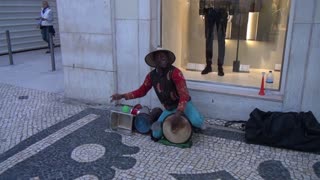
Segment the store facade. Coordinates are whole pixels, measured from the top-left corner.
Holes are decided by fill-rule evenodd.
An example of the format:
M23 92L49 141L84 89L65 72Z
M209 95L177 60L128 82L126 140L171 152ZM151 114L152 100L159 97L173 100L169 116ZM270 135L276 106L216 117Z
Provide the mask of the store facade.
M252 109L257 108L266 111L312 111L320 120L320 85L318 80L320 64L319 58L320 16L320 3L315 0L300 1L296 0L250 1L237 0L228 0L224 5L216 4L219 0L134 0L130 1L120 0L93 0L92 2L80 1L58 1L58 8L62 54L65 77L65 96L97 103L109 103L109 96L115 92L123 93L138 88L143 81L147 73L151 70L144 62L144 56L158 46L172 50L176 55L177 59L174 65L182 70L187 80L187 84L194 103L206 117L230 120L247 120ZM226 8L225 26L208 24L204 21L210 15L201 13L201 9L218 9ZM129 104L141 103L150 107L160 106L154 92L150 93L142 99L123 102ZM262 73L272 71L273 83L266 83L266 95L262 96L258 94L260 89ZM208 42L212 42L212 62L213 72L206 74L201 73L208 59L207 51ZM217 60L224 56L224 76L217 76ZM214 40L206 35L208 29L213 31ZM223 27L224 37L219 32L217 26ZM234 65L238 60L240 66L235 72ZM68 11L68 7L73 7L72 14ZM221 14L213 18L221 20Z

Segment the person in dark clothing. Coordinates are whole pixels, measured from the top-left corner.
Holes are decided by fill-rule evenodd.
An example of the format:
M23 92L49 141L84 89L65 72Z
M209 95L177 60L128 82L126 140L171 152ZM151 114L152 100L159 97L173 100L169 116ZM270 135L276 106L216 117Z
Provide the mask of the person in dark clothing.
M128 93L122 94L115 94L111 96L111 101L123 99L127 100L132 99L139 98L145 96L149 90L153 87L160 101L165 109L157 121L158 123L162 123L167 116L174 113L175 120L172 126L172 130L179 128L179 120L181 120L181 116L184 115L187 117L192 125L197 128L203 128L204 117L203 117L191 102L191 98L188 91L185 80L181 71L177 68L172 65L175 60L175 55L171 51L159 48L157 50L150 53L145 57L145 62L150 66L156 68L149 73L148 73L143 84L136 90ZM153 131L152 134L154 138L160 139L162 136L162 131L161 129L158 131Z

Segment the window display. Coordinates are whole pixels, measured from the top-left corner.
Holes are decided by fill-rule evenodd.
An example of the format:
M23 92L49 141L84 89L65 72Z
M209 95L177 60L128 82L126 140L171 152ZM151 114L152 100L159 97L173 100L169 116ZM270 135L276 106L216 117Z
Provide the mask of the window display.
M273 79L273 83L269 83L267 88L278 90L280 85L281 72L287 27L290 0L180 0L176 1L162 0L162 46L172 50L177 56L177 62L174 64L184 70L184 74L188 80L201 81L259 88L261 81L261 73L272 71Z

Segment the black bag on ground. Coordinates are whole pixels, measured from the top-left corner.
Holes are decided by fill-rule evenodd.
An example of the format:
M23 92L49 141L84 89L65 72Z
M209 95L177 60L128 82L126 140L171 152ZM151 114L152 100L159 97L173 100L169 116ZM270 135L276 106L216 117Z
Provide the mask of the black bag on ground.
M245 138L248 143L259 144L271 146L291 149L303 151L314 152L320 152L320 125L314 116L312 112L303 112L299 113L293 112L264 112L258 109L256 109L250 114L250 118L246 124L245 129Z

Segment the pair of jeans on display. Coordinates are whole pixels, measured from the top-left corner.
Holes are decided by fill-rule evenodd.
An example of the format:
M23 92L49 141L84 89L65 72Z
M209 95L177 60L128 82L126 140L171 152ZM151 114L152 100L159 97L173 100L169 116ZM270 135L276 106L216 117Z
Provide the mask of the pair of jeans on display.
M205 28L206 48L206 59L207 67L211 67L213 55L213 49L214 31L214 27L216 27L218 39L218 71L219 69L221 70L224 63L225 51L225 42L226 30L228 15L226 9L222 8L207 8L204 10L205 20ZM202 74L206 74L208 73L204 73Z

